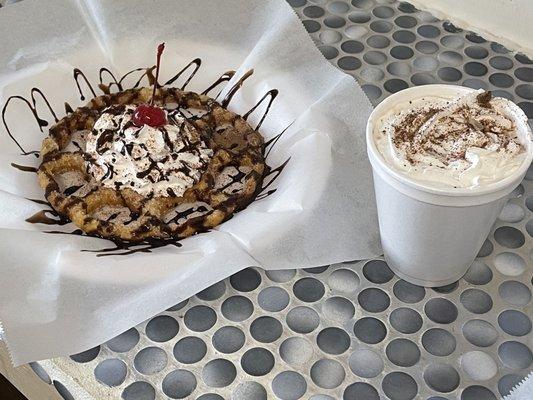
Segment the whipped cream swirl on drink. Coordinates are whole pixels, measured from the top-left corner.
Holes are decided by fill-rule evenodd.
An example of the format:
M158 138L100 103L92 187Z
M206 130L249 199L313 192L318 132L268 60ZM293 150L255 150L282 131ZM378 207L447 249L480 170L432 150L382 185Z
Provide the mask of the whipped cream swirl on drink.
M136 107L132 105L105 108L86 139L85 151L89 158L86 170L105 186L119 190L129 188L144 196L182 196L184 192L198 181L209 162L213 153L201 139L198 131L177 112L167 113L167 124L160 127L152 127L148 125L136 126L132 120Z
M424 181L438 187L473 188L496 182L512 174L522 163L526 155L524 144L529 139L526 132L520 132L516 124L525 116L517 105L504 98L492 98L490 93L481 90L455 99L432 97L424 97L406 104L400 104L381 119L374 132L374 138L377 148L389 165L417 181Z

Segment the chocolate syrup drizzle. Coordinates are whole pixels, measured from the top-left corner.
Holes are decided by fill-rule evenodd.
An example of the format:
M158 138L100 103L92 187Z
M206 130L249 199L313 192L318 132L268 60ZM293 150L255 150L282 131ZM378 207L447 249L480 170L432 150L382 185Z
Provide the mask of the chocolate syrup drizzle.
M110 94L113 87L120 91L125 90L124 80L137 73L142 72L131 88L138 88L143 80L147 79L149 85L157 84L158 88L175 82L188 70L193 69L179 89L184 90L199 70L202 62L200 58L196 58L179 71L161 86L156 82L153 73L155 66L147 68L136 68L126 73L118 79L108 68L102 67L99 71L99 81L98 88L105 94ZM48 125L48 121L39 116L37 108L37 99L35 95L39 95L56 123L58 118L50 103L42 91L38 88L32 88L30 92L30 101L21 95L15 95L8 98L2 110L2 121L9 136L21 151L23 155L32 155L39 156L39 151L26 151L13 135L6 121L6 112L10 103L15 100L21 101L27 105L36 121L41 132ZM118 240L112 240L114 247L104 248L97 250L81 250L87 252L95 252L98 257L116 255L127 255L139 252L149 253L156 249L170 245L178 247L182 246L178 239L150 239L140 242L129 242ZM45 205L50 208L39 211L25 220L30 223L61 226L68 224L70 220L58 214L46 200L28 199L38 204ZM257 191L254 202L263 199L273 194L277 189L268 189L279 176L290 160L290 158L276 168L267 167L263 179L263 185ZM268 99L266 107L255 129L259 129L264 121L276 97L280 92L276 89L271 89L247 112L242 116L246 120ZM96 92L89 80L82 70L75 68L72 73L82 102L86 99L80 80L81 78L93 97L97 97ZM252 69L243 74L227 92L220 105L227 108L235 95L243 85L246 80L254 73ZM231 80L236 72L232 71L226 71L217 80L201 93L206 95L222 84ZM265 143L263 147L263 154L266 159L277 142L292 124L292 123L280 133ZM69 232L53 230L43 232L53 234L67 234L81 236L89 236L79 229ZM24 172L36 173L38 168L11 163L12 167ZM175 221L194 211L185 210L174 217ZM73 108L66 102L64 106L66 114L73 113ZM104 83L104 74L109 77L110 82ZM223 92L221 88L215 99ZM233 180L243 177L238 174Z

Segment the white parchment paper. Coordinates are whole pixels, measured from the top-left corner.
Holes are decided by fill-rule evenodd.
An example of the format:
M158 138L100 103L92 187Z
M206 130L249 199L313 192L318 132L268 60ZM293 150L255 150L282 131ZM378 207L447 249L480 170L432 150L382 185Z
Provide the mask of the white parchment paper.
M25 219L44 207L25 199L44 197L34 174L13 169L10 162L37 166L39 162L34 156L23 156L0 125L0 321L15 364L79 352L103 342L245 267L258 266L269 269L310 267L374 256L380 253L371 175L364 142L364 128L372 107L354 80L328 63L313 44L296 15L283 0L176 1L108 0L27 0L0 11L0 105L11 95L28 95L32 86L41 88L61 117L64 103L82 105L71 74L74 67L80 67L95 84L100 66L106 66L120 75L133 68L153 65L156 44L166 41L161 81L165 81L194 58L201 57L203 66L187 88L201 92L226 70L238 70L226 89L248 69L255 71L232 101L230 109L243 114L268 90L275 88L280 92L260 131L269 140L292 123L269 156L268 163L275 168L290 156L291 160L275 184L275 194L256 202L213 231L186 239L180 249L170 245L148 253L103 257L80 250L109 247L110 242L94 238L43 233L51 226L26 223ZM8 122L21 145L32 150L39 149L43 137L27 108L12 102L7 113ZM48 116L45 108L39 108L40 115ZM250 119L254 126L260 113Z

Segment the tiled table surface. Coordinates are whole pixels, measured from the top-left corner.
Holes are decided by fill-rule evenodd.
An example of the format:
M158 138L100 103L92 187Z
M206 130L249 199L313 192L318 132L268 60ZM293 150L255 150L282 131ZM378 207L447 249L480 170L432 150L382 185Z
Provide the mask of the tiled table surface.
M470 271L457 283L437 289L424 289L397 279L382 260L339 264L312 269L267 272L250 268L224 280L110 341L78 355L30 364L39 377L56 388L63 399L120 398L127 400L148 400L169 398L254 400L267 399L297 400L360 399L436 399L491 400L504 395L532 369L533 338L531 332L533 269L533 167L522 184L514 191ZM444 82L492 90L496 95L513 99L533 118L533 62L473 33L463 31L405 3L383 0L332 1L328 0L288 0L327 59L357 79L374 105L391 93L413 85Z

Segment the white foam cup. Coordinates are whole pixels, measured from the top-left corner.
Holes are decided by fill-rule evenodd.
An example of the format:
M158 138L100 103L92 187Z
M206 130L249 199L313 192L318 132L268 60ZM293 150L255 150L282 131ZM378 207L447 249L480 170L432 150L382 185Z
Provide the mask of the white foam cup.
M522 164L510 175L501 180L475 188L450 188L434 187L425 182L416 181L397 171L384 160L374 142L374 131L382 118L392 107L426 96L434 96L455 98L470 93L473 89L451 85L425 85L404 90L389 96L376 107L368 120L366 134L368 155L372 165L381 239L384 256L390 267L399 277L414 284L431 287L442 286L456 281L464 275L476 256L488 235L508 196L522 181L533 158L533 144L531 130L527 122L527 118L520 110L520 117L515 120L517 127L524 135L527 154Z

